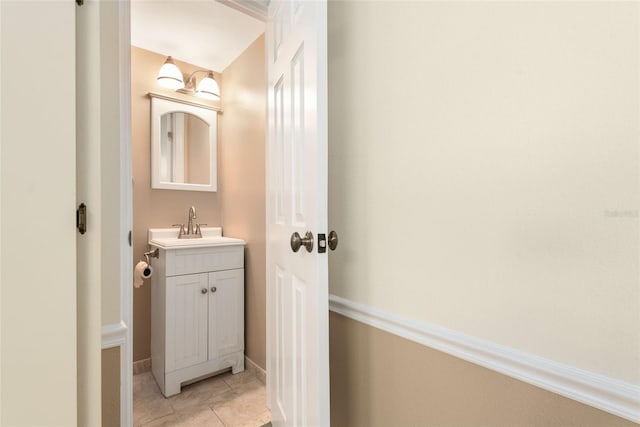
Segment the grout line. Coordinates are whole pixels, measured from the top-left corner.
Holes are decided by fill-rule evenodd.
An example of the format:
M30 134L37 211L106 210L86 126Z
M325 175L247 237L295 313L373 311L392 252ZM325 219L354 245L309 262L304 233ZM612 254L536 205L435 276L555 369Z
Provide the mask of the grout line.
M214 413L216 417L224 427L228 427L226 423L224 422L220 416L216 411L210 404L209 406Z

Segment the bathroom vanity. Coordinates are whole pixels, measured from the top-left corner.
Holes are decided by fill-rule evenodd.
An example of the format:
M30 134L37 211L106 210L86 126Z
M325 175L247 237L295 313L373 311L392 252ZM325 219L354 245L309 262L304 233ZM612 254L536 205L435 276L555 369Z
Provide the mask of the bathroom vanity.
M202 239L179 239L177 229L149 229L149 243L153 249L158 248L158 259L154 259L152 264L154 269L151 286L151 346L152 372L163 394L167 397L180 393L181 385L230 367L233 373L242 372L244 368L244 240L221 237L221 228L202 228Z

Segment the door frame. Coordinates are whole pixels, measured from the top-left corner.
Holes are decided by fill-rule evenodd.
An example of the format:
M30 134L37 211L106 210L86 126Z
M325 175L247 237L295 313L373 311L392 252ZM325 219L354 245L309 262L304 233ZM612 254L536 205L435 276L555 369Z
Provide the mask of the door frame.
M119 40L118 51L119 60L120 144L120 308L121 320L119 325L106 325L102 327L102 349L120 346L120 416L122 426L131 426L133 422L132 382L133 370L132 350L133 340L133 289L132 285L133 263L133 252L129 241L131 234L133 221L132 178L132 163L131 84L131 57L130 0L119 0L118 27ZM265 91L268 91L268 81L265 81ZM269 250L266 246L266 257L269 258ZM270 347L267 341L266 345L268 353ZM269 314L269 306L266 310L267 318ZM269 119L265 110L265 120ZM270 376L267 371L267 382ZM269 158L265 154L265 162ZM328 65L328 55L325 59ZM328 306L328 300L323 304Z
M120 395L120 425L125 426L133 426L132 380L133 372L133 324L133 290L132 281L133 267L132 248L130 244L133 212L132 189L132 174L131 77L130 0L118 0L117 18L112 16L105 17L101 15L102 24L117 25L118 40L117 45L118 64L119 142L120 147L119 166L120 175L119 184L119 196L120 212L118 236L119 256L119 306L120 322L112 324L102 324L101 333L101 350L118 347L120 355L119 359ZM110 285L102 283L102 287Z
M121 246L120 257L120 306L121 322L126 328L124 343L120 348L120 398L121 426L127 426L133 425L133 398L132 387L133 365L133 288L132 284L133 264L132 232L133 216L132 140L131 81L131 46L130 17L130 0L120 0L118 13L119 39L118 54L119 58L120 124L120 242Z

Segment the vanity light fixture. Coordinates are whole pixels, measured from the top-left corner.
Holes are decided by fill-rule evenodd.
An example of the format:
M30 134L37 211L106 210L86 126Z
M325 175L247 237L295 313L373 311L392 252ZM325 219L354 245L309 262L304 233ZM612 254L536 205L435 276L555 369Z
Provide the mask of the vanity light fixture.
M183 76L181 72L173 60L171 56L168 56L165 62L160 69L157 78L157 82L162 86L171 89L176 90L184 87L184 83Z
M206 77L201 80L197 87L196 91L196 95L200 96L207 99L216 100L220 100L220 90L218 85L211 71L209 71Z
M169 55L158 73L157 80L158 84L164 87L175 90L179 92L197 96L211 100L220 100L220 91L219 86L215 79L212 71L208 70L196 70L187 76L183 75L173 60ZM208 74L197 84L195 74L200 72Z

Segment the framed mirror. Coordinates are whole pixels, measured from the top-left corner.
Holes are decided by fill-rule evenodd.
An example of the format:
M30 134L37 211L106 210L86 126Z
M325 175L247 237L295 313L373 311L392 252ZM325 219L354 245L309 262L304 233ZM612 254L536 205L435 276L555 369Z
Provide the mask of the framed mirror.
M155 96L151 93L151 161L152 189L165 189L215 192L217 188L217 167L216 162L217 140L217 113L214 109L192 103Z

